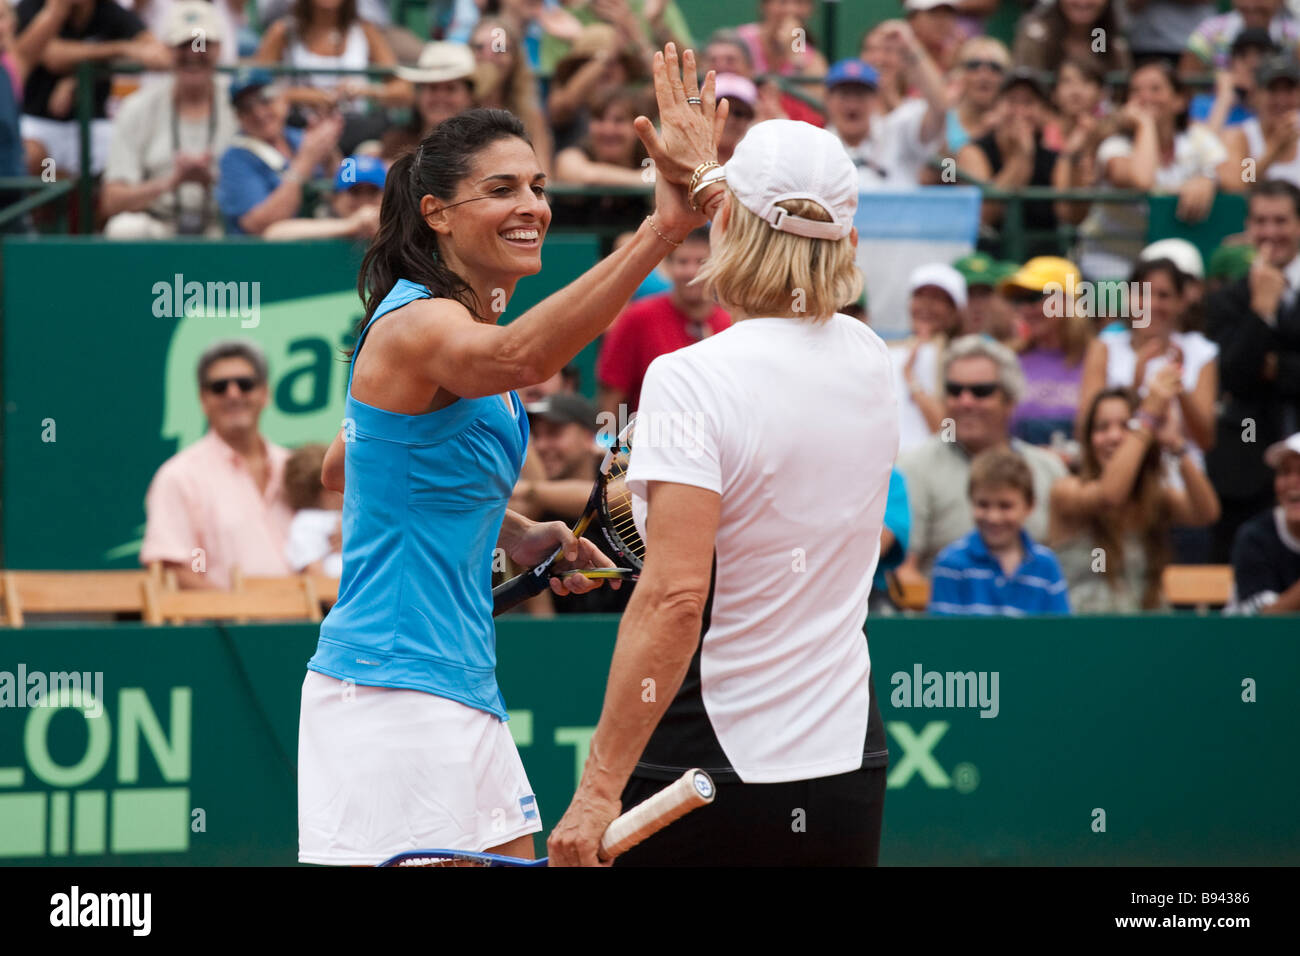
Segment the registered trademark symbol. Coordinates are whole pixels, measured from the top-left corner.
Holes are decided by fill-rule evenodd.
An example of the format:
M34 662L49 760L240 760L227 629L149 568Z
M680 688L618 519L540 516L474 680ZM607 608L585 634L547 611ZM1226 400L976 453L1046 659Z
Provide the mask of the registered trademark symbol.
M953 786L960 793L971 793L979 786L980 779L978 769L971 763L963 762L953 767Z

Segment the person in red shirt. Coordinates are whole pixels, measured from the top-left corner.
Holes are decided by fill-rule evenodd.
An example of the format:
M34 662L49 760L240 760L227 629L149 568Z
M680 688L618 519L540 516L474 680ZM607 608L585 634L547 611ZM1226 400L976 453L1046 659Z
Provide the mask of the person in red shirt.
M689 234L679 247L670 252L664 262L664 269L673 284L672 291L638 300L627 306L603 337L596 369L599 409L619 415L619 405L626 404L629 416L638 406L642 381L650 363L660 355L675 351L729 327L732 319L699 287L690 284L709 255L709 229L702 226Z

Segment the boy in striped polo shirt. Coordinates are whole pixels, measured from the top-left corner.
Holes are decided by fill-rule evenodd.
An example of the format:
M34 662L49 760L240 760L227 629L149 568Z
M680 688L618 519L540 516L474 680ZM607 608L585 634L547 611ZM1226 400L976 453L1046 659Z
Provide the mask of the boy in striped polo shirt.
M1022 527L1034 504L1033 475L1022 457L1004 447L983 451L972 461L968 488L976 529L941 551L932 570L932 585L928 613L936 615L1016 616L1069 613L1066 580L1051 549L1035 543Z

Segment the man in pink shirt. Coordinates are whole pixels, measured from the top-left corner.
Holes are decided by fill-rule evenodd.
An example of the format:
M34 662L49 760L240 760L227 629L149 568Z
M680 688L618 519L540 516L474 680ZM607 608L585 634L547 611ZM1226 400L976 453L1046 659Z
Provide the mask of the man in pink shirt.
M147 526L141 552L142 564L159 561L175 572L180 588L229 588L232 568L238 566L247 576L275 576L292 574L284 554L292 513L283 493L283 474L289 451L262 438L257 426L268 399L268 367L263 353L249 342L223 341L208 347L198 363L199 398L210 429L205 436L164 463L153 477L146 499Z
M644 298L628 305L603 336L596 368L599 409L617 414L620 404L626 403L629 415L637 409L643 377L650 363L660 355L675 351L729 327L732 322L727 312L716 305L701 287L690 284L709 255L709 229L702 227L692 232L664 260L664 269L674 286L670 292Z

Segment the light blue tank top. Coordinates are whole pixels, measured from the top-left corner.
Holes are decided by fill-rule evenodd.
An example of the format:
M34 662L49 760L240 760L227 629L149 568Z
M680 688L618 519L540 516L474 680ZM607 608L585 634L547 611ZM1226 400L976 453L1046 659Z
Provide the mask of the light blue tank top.
M338 600L322 623L317 650L307 668L358 684L421 690L506 718L505 704L495 678L495 639L491 594L492 559L508 501L519 474L528 438L528 423L517 394L510 392L511 410L498 395L459 400L444 409L420 415L398 414L359 402L351 393L352 369L370 328L379 317L416 299L432 297L427 287L400 279L361 332L349 371L345 429L345 487L343 514L343 565Z

